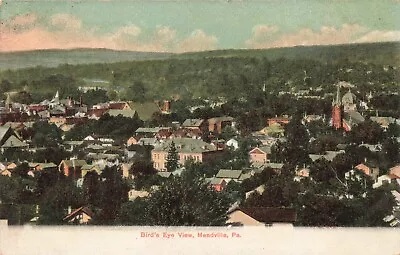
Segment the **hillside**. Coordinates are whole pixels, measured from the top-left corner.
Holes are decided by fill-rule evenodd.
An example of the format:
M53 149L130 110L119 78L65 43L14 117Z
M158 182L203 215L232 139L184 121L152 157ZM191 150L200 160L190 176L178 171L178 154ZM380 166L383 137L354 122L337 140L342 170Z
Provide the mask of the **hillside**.
M49 67L56 67L61 64L68 64L72 65L98 63L109 63L126 61L150 60L167 58L172 54L168 53L140 52L128 51L118 51L106 49L74 49L72 50L43 50L5 53L0 53L0 70L26 68L38 66Z
M311 59L323 62L337 61L342 59L347 59L351 62L359 61L364 62L374 62L377 64L381 64L400 65L400 42L383 42L381 43L349 44L345 45L298 46L287 48L277 48L253 50L239 49L241 50L219 50L206 52L186 53L181 54L177 57L181 59L183 58L194 59L199 58L222 57L265 57L271 60L282 58L293 59Z
M236 50L232 49L178 54L168 53L145 52L123 51L117 51L105 49L85 49L63 50L44 50L20 52L0 53L0 70L26 68L38 66L49 67L56 67L61 64L68 64L72 65L100 63L109 63L133 61L172 59L194 59L192 60L207 58L227 58L236 57L240 58L247 57L266 58L270 60L275 60L280 58L295 59L311 59L320 61L326 63L347 59L351 62L364 62L387 65L400 65L400 42L387 42L385 43L353 44L345 45L315 46L301 46L286 48L261 49L257 50L240 49Z

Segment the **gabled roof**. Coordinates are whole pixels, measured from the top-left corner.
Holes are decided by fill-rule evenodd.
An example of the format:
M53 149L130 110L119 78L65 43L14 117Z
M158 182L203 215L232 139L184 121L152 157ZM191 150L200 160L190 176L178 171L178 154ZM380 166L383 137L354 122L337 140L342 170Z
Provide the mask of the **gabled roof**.
M130 102L129 104L131 108L131 109L135 110L138 114L140 119L144 121L150 120L152 118L153 114L157 112L161 112L161 111L157 105L153 102L149 102L141 103Z
M1 147L4 148L15 148L28 147L28 144L19 140L18 138L13 135L11 135L4 143Z
M9 132L13 132L12 131L10 126L0 126L0 144L3 140L4 141L9 137L7 137Z
M280 169L285 165L282 163L265 163L264 165L265 167L269 167L273 169Z
M81 167L87 164L85 160L64 160L60 163L62 164L63 163L68 167Z
M225 182L226 184L226 181L222 178L218 178L215 177L211 178L206 178L206 182L207 182L212 185L217 185L221 184Z
M143 127L138 127L140 128L136 129L135 133L156 133L162 130L169 130L172 128L168 127L153 127L149 128Z
M238 208L234 211L239 210L256 220L260 222L266 223L283 222L291 223L295 222L297 218L297 214L294 208L289 208L267 207L241 207L243 208Z
M236 170L222 169L217 173L216 178L226 178L235 179L239 179L242 174L242 170Z
M172 176L172 173L170 172L157 172L157 176L158 175L164 178L168 178Z
M269 146L263 146L261 147L257 147L253 149L248 153L250 154L270 154L271 152L271 147Z
M173 138L175 139L171 139L167 140L161 144L155 146L154 150L152 151L161 151L168 152L172 142L176 143L175 144L176 149L178 153L203 153L208 152L215 151L218 149L213 145L209 144L203 141L198 139L184 138Z
M250 171L249 173L244 173L239 177L239 181L243 181L243 180L251 178L252 175Z
M221 116L223 117L219 117L209 118L208 121L211 125L212 124L218 122L225 122L229 121L230 122L234 120L234 118L233 117L225 116Z
M183 122L182 126L185 127L197 127L201 126L201 124L205 121L202 119L187 119Z
M75 210L69 214L65 217L64 216L63 221L67 221L70 220L80 213L84 213L91 217L93 217L94 214L93 213L90 209L91 208L85 207L87 206L83 206Z
M135 110L121 110L115 109L111 109L105 112L111 116L116 117L120 115L123 117L128 118L133 118L135 116L136 112Z

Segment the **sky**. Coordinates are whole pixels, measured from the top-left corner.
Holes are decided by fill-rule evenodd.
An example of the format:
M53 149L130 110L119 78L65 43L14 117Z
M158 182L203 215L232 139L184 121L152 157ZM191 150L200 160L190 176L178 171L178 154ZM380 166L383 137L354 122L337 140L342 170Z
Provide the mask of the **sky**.
M0 0L0 52L19 51L42 49L103 48L122 50L161 52L187 52L223 49L257 49L303 45L322 45L390 41L400 41L400 0L187 0L76 0L72 1L60 0Z

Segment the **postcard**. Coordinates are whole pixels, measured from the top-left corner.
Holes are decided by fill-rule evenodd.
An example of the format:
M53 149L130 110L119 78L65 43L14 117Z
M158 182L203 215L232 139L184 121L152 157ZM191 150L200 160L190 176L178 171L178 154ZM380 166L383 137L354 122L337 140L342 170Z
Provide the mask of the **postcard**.
M400 29L398 0L303 0L170 0L0 0L0 254L216 254L400 254Z

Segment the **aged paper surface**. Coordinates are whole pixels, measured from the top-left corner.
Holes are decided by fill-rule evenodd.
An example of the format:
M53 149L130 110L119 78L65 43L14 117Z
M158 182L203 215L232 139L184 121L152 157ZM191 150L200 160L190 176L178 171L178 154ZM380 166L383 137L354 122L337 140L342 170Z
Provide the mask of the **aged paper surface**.
M377 1L342 0L332 1L307 0L301 1L287 0L249 0L205 1L197 0L158 1L86 0L77 1L55 0L9 0L0 0L0 52L48 49L104 48L125 51L177 53L231 49L253 49L374 42L381 41L400 41L398 10L400 2L395 0ZM313 228L284 226L262 227L218 227L214 228L192 227L127 227L71 226L47 227L31 226L13 227L2 224L0 228L0 255L41 254L213 254L394 254L400 254L400 228ZM0 67L15 68L22 67L32 67L38 64L36 58L22 63L0 63ZM64 62L60 59L41 61L40 65L52 67ZM90 59L76 61L68 62L72 64L91 63Z

